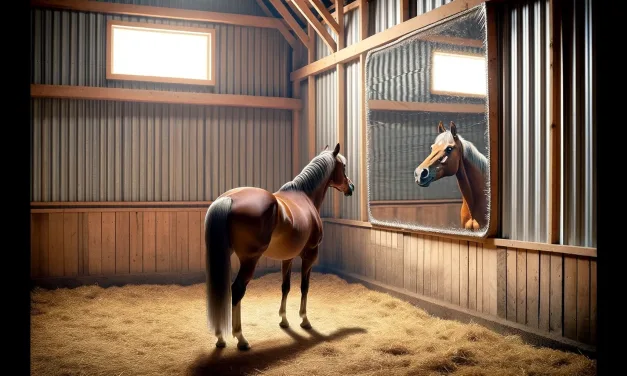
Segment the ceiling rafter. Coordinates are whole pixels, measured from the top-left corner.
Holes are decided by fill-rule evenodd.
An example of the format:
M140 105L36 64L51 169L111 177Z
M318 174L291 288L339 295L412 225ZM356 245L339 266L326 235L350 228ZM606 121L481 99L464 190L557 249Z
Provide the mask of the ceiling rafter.
M294 18L289 11L285 6L280 0L269 0L270 2L283 18L301 41L306 47L310 47L310 41L308 36L300 26L298 22Z
M324 22L328 23L333 30L334 30L336 34L339 33L339 29L340 27L338 23L329 11L320 0L308 0L311 5L315 8L322 18Z
M301 13L305 17L309 23L316 31L331 50L333 52L337 52L337 45L335 41L327 30L324 26L317 18L310 9L305 2L305 0L291 0Z

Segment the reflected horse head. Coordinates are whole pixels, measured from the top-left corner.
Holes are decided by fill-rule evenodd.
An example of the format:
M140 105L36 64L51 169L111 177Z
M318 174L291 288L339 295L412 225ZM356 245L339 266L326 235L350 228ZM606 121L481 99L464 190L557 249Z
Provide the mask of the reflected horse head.
M449 130L445 129L441 120L438 125L439 133L431 147L431 152L414 171L415 182L422 187L429 187L431 183L448 176L456 176L462 196L461 221L463 228L471 230L478 230L487 226L488 218L487 194L485 190L487 173L489 168L488 159L470 142L457 133L457 128L454 122L450 122Z
M427 187L433 182L445 177L455 175L458 171L462 154L462 147L461 142L457 134L456 126L452 121L448 132L444 127L441 120L438 125L438 129L439 133L431 147L431 152L427 158L414 170L414 177L417 184L423 187Z

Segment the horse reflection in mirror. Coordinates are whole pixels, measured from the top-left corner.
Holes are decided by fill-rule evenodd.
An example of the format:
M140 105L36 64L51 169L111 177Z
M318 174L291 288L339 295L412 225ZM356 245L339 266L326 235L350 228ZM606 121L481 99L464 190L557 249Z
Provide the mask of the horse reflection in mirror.
M414 171L415 182L422 187L427 187L433 182L442 178L455 175L462 195L461 224L464 229L478 230L486 227L488 210L486 191L486 178L489 167L488 159L476 149L473 143L465 139L457 133L457 129L455 123L451 121L449 130L444 129L443 122L439 122L438 129L439 133L431 147L431 153Z
M318 249L324 232L319 211L329 186L351 197L355 187L346 174L346 159L340 152L339 142L333 150L328 150L328 146L319 154L313 158L293 180L284 184L279 190L273 193L257 187L241 187L232 189L219 196L209 207L205 219L206 273L207 310L209 326L217 338L216 347L226 347L224 337L229 331L238 340L237 349L246 350L251 346L242 334L241 313L241 302L259 260L262 256L282 261L282 297L279 314L282 318L280 326L286 329L289 325L286 316L286 301L289 290L292 260L299 256L302 260L300 317L302 318L301 327L311 329L306 310L311 269L318 256ZM231 285L231 253L236 254L240 262L240 270Z

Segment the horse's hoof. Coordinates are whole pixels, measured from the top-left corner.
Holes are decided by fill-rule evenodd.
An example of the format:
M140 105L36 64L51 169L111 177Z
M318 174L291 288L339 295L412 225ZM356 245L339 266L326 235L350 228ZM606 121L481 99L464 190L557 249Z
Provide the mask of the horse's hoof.
M304 322L299 325L304 329L308 330L312 329L312 325L308 322Z
M245 351L250 350L251 347L248 342L239 342L237 346L237 348L241 351Z
M289 328L289 323L287 321L283 321L279 323L280 327L283 328Z
M225 348L226 346L226 342L223 340L218 340L216 343L216 347L219 348Z

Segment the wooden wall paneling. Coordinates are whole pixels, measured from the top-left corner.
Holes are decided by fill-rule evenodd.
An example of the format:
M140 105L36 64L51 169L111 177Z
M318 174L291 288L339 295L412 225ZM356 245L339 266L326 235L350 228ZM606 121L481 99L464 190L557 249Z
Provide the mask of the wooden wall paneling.
M411 256L414 250L413 241L411 234L403 234L403 256L405 261L403 264L403 288L409 291L416 292L416 272L415 257Z
M476 290L476 310L479 312L483 312L484 308L484 294L484 273L484 249L483 244L476 243L476 248L477 252L476 257L476 281L477 285Z
M189 271L189 217L187 212L176 212L176 231L177 258L176 271L185 272Z
M129 212L129 241L130 273L143 273L143 268L144 245L143 242L143 226L144 212Z
M468 290L469 291L468 296L468 308L472 310L477 310L477 247L477 243L469 242L468 255L469 260L468 273L469 273L468 278L469 283Z
M527 270L526 261L527 251L518 249L516 251L516 321L521 324L526 324L526 313L527 293L526 289L527 285Z
M49 268L48 264L49 254L49 214L45 213L41 213L43 214L38 214L34 217L36 225L35 226L39 241L38 242L38 247L36 251L38 255L38 276L49 276Z
M538 325L538 329L549 332L550 310L550 294L551 272L551 258L549 253L545 252L539 252L539 302Z
M442 264L443 276L442 281L444 289L443 290L443 299L447 302L452 303L452 243L451 239L441 238L442 251L442 255L443 265Z
M590 343L596 346L597 342L597 260L591 260L590 263Z
M101 230L102 234L101 261L101 273L106 275L115 274L116 270L116 212L103 212L101 217L102 221Z
M460 291L461 285L460 276L460 247L459 240L454 239L450 240L451 246L451 295L452 303L456 305L460 305Z
M168 219L169 229L168 259L169 260L168 267L168 271L173 272L177 271L179 263L178 259L177 238L177 212L168 212L169 221Z
M201 254L200 250L201 246L201 239L200 235L201 231L200 227L202 212L188 212L188 242L189 246L188 265L188 270L192 272L201 271Z
M62 276L64 275L64 248L63 243L64 239L63 224L63 213L49 213L49 275L53 277Z
M430 277L431 287L431 292L430 296L434 298L438 298L438 283L440 274L438 269L439 261L439 242L438 238L434 236L430 236L431 273Z
M540 290L539 278L540 262L540 252L528 251L527 254L526 267L527 265L526 276L527 285L526 290L527 295L526 298L526 324L535 328L539 328L539 312Z
M83 275L89 275L89 249L89 213L84 212L79 214L79 224L80 228L79 235L79 242L78 263L79 261L78 270L78 274L82 276Z
M576 340L577 338L577 276L578 272L577 267L577 261L576 257L566 256L564 258L564 269L563 312L563 335L568 338Z
M416 239L416 265L417 269L416 276L416 292L420 294L425 294L425 245L425 236L422 235L412 234L412 238Z
M460 282L460 298L459 303L461 307L465 308L469 308L468 304L469 302L469 242L464 240L459 240L459 264L460 270L459 274Z
M202 271L206 271L206 253L205 230L205 223L204 221L206 213L201 213L201 219L199 224L200 228L200 266Z
M549 329L551 332L555 332L561 335L562 333L563 291L563 277L564 255L551 255L550 288L549 294L550 306L550 312Z
M63 213L63 249L64 271L64 276L75 276L79 274L79 262L78 258L79 250L79 213Z
M170 212L156 212L156 272L166 272L170 270L170 258L169 254L170 244Z
M98 275L102 273L102 213L98 212L90 212L88 215L88 266L87 275Z
M517 258L517 253L515 249L507 248L507 270L506 274L507 278L507 310L506 319L512 321L516 321L516 312L517 304L516 300L517 296L516 290L517 272L516 266Z
M403 288L404 280L403 275L405 258L404 257L404 248L403 233L399 232L392 233L394 247L393 250L395 256L393 259L393 265L395 285L400 288ZM409 263L409 260L406 261Z
M590 259L578 257L576 260L577 264L577 298L576 311L577 333L576 340L585 343L589 343L590 339Z
M156 216L156 212L143 212L142 225L142 271L146 273L152 273L156 272Z
M115 259L115 274L125 274L130 273L130 262L129 258L130 242L130 233L129 229L130 217L129 212L116 212L115 215Z
M496 247L488 244L483 244L484 255L487 255L487 262L484 268L484 289L487 293L484 296L484 302L489 302L484 304L484 309L487 305L487 310L483 309L485 313L492 315L496 317L498 313L498 256Z
M376 269L377 271L376 262L376 256L375 233L375 229L368 229L368 242L367 240L368 253L367 251L368 256L365 261L366 272L366 276L369 278L376 279Z
M497 248L497 315L501 318L506 319L507 313L507 252L506 248Z

